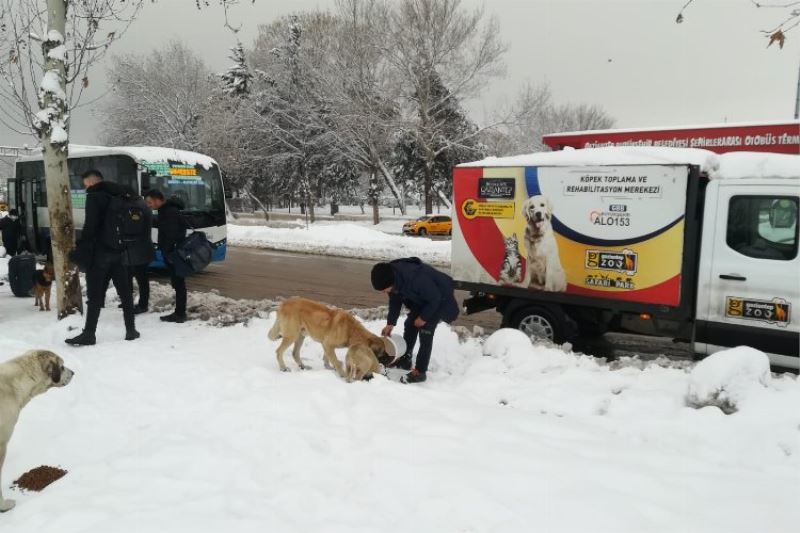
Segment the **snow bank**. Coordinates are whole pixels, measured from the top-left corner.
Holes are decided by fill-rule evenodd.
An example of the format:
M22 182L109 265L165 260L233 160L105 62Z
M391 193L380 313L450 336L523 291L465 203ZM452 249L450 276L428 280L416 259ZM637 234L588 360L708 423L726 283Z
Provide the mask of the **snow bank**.
M770 366L768 357L760 351L747 347L738 348L717 352L698 363L691 371L687 396L687 404L693 407L717 406L724 412L729 414L737 411L740 405L754 390L768 386L770 378Z
M415 256L427 262L439 265L450 265L450 241L434 241L426 238L408 237L391 235L356 224L346 223L322 225L311 225L309 229L301 228L275 228L260 226L250 226L228 225L228 242L232 245L307 253L378 260L390 260L404 257Z
M266 339L272 316L221 329L196 321L180 325L161 323L154 313L136 317L142 339L125 343L121 312L110 304L101 315L98 346L76 349L65 346L62 340L82 326L81 316L56 321L54 314L34 311L31 299L12 298L7 285L0 287L0 361L35 347L55 350L77 374L70 385L34 399L23 412L9 448L2 481L5 496L18 500L16 509L0 517L2 531L49 533L221 532L368 532L526 532L533 531L612 533L667 531L744 533L793 531L797 525L800 470L800 384L796 375L769 379L734 415L724 416L718 408L691 409L684 402L692 375L684 369L645 364L615 367L562 350L533 345L508 332L495 334L487 348L477 338L460 342L455 331L439 326L428 382L419 386L402 385L379 376L368 383L347 384L323 367L321 346L307 340L301 354L313 370L279 373L274 354L277 344ZM21 473L40 465L60 466L70 473L40 493L22 493L9 487ZM368 330L379 332L383 321L367 321ZM8 261L0 260L0 277Z

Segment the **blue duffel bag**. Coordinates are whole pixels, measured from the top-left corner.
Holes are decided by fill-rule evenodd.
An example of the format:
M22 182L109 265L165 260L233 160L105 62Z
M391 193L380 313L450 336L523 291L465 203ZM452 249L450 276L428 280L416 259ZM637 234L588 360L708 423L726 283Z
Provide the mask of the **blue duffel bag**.
M187 236L181 243L179 243L171 255L171 261L178 276L184 277L202 271L211 263L214 251L214 247L208 240L205 233L200 231L195 231Z

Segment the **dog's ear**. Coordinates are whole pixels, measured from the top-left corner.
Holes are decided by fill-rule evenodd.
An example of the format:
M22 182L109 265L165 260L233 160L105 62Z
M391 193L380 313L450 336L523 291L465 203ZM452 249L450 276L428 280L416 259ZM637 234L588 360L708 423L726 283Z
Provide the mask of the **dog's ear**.
M46 351L38 351L37 356L42 370L49 376L53 383L58 383L61 381L61 377L63 366L63 362L61 358L52 352Z
M552 215L553 211L553 204L550 198L546 198L547 215L549 219Z

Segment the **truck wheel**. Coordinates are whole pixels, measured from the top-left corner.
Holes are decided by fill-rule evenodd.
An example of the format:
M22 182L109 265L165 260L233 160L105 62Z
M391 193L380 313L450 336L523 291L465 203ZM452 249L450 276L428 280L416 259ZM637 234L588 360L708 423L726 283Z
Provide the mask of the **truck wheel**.
M562 344L565 340L564 334L565 326L562 320L558 319L555 314L541 307L533 306L521 310L514 315L510 325L526 334L533 340L540 340L544 339L557 344Z
M425 228L420 228L419 232L418 230L418 235L422 237L426 236L427 234L427 232Z

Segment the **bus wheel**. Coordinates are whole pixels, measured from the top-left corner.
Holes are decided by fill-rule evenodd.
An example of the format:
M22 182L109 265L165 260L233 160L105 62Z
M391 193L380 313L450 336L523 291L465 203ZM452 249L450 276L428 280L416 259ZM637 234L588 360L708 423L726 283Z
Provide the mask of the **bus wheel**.
M544 308L537 306L532 306L523 309L517 312L509 325L527 334L532 341L545 340L558 344L565 342L565 326L563 319L559 319L555 314Z

